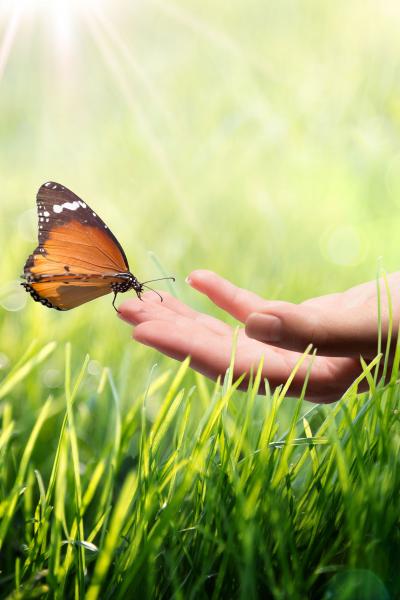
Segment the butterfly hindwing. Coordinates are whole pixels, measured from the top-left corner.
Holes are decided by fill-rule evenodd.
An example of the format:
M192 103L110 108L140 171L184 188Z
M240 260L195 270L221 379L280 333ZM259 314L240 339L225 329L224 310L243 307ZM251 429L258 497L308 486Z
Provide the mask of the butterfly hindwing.
M94 279L89 282L79 281L57 280L27 283L23 284L26 290L30 293L34 300L40 302L44 305L59 310L68 310L107 294L112 291L110 280L100 279Z

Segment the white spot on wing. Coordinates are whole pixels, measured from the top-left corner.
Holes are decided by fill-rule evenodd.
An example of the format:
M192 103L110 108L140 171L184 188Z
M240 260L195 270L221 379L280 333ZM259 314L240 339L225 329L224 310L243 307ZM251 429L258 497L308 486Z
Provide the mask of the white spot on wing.
M46 182L45 184L45 188L46 186L47 188L51 186L52 184L52 182Z
M43 215L46 217L49 217L50 215L51 214L47 211L44 211Z
M56 184L55 183L52 187L52 189L57 189L58 185Z
M73 211L78 209L79 207L79 202L77 201L75 201L71 203L70 202L66 202L62 204L62 207Z
M79 201L79 203L82 208L86 208L86 206L85 202L81 201Z
M78 201L73 201L75 202L66 202L60 205L55 204L53 207L53 211L56 213L60 213L62 212L64 208L68 210L74 211L78 209L80 205Z

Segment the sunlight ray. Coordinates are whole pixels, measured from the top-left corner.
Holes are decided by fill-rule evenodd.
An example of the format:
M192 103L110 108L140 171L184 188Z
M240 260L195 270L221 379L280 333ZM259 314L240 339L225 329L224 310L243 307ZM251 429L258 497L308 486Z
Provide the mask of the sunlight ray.
M132 112L143 136L147 143L153 156L156 160L178 206L192 232L198 239L199 244L204 246L204 238L200 233L196 216L192 210L190 210L187 200L187 194L185 194L161 143L159 141L151 126L135 100L117 57L107 44L101 31L93 18L86 13L85 15L88 28L97 47L102 55L105 62L117 84L129 108Z
M6 67L9 58L11 53L12 47L14 43L22 14L23 4L20 2L16 2L14 9L11 15L8 23L6 27L4 35L0 45L0 81L2 80Z
M158 97L156 90L152 82L147 75L145 71L135 59L131 51L128 46L114 26L110 19L105 16L103 11L100 11L99 7L93 7L93 9L99 22L112 43L119 51L124 60L132 70L134 74L140 82L148 96L156 107L159 112L168 123L173 122L173 116L165 107Z

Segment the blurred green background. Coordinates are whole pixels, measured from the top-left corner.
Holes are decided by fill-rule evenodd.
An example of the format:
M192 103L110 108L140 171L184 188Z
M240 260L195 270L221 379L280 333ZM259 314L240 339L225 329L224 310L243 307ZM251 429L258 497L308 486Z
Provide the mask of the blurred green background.
M1 208L0 367L6 373L34 338L42 345L51 340L72 342L76 361L90 353L89 373L97 378L102 365L110 365L115 374L125 371L129 395L144 387L152 364L170 362L130 340L130 329L116 318L109 296L67 313L53 312L33 302L17 283L26 258L36 244L35 191L49 178L70 187L100 214L124 246L133 272L141 281L161 275L149 252L155 252L166 272L177 275L176 294L194 306L218 315L219 311L184 285L184 277L194 268L209 268L264 296L295 301L338 290L374 277L379 256L386 270L397 270L400 191L400 4L387 0L324 3L314 0L301 2L248 0L243 2L180 1L3 0L0 4L0 204ZM43 388L55 389L63 384L63 352L60 348L38 372L30 403L42 402Z

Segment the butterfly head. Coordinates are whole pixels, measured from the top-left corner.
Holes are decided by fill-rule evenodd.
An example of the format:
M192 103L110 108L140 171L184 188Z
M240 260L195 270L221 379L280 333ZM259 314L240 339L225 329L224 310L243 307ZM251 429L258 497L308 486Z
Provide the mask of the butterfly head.
M129 291L130 289L134 289L138 297L141 299L141 295L143 292L143 286L132 273L128 272L118 274L118 281L113 283L111 287L114 293L123 293Z
M119 281L112 284L112 289L115 295L125 292L131 289L135 291L139 299L142 300L142 295L145 288L149 289L159 296L160 300L163 301L162 296L155 290L146 284L158 281L166 280L170 280L175 281L175 277L165 277L151 280L143 282L139 282L137 278L131 273L127 272L128 273L120 273L118 276ZM113 304L115 308L115 296Z

